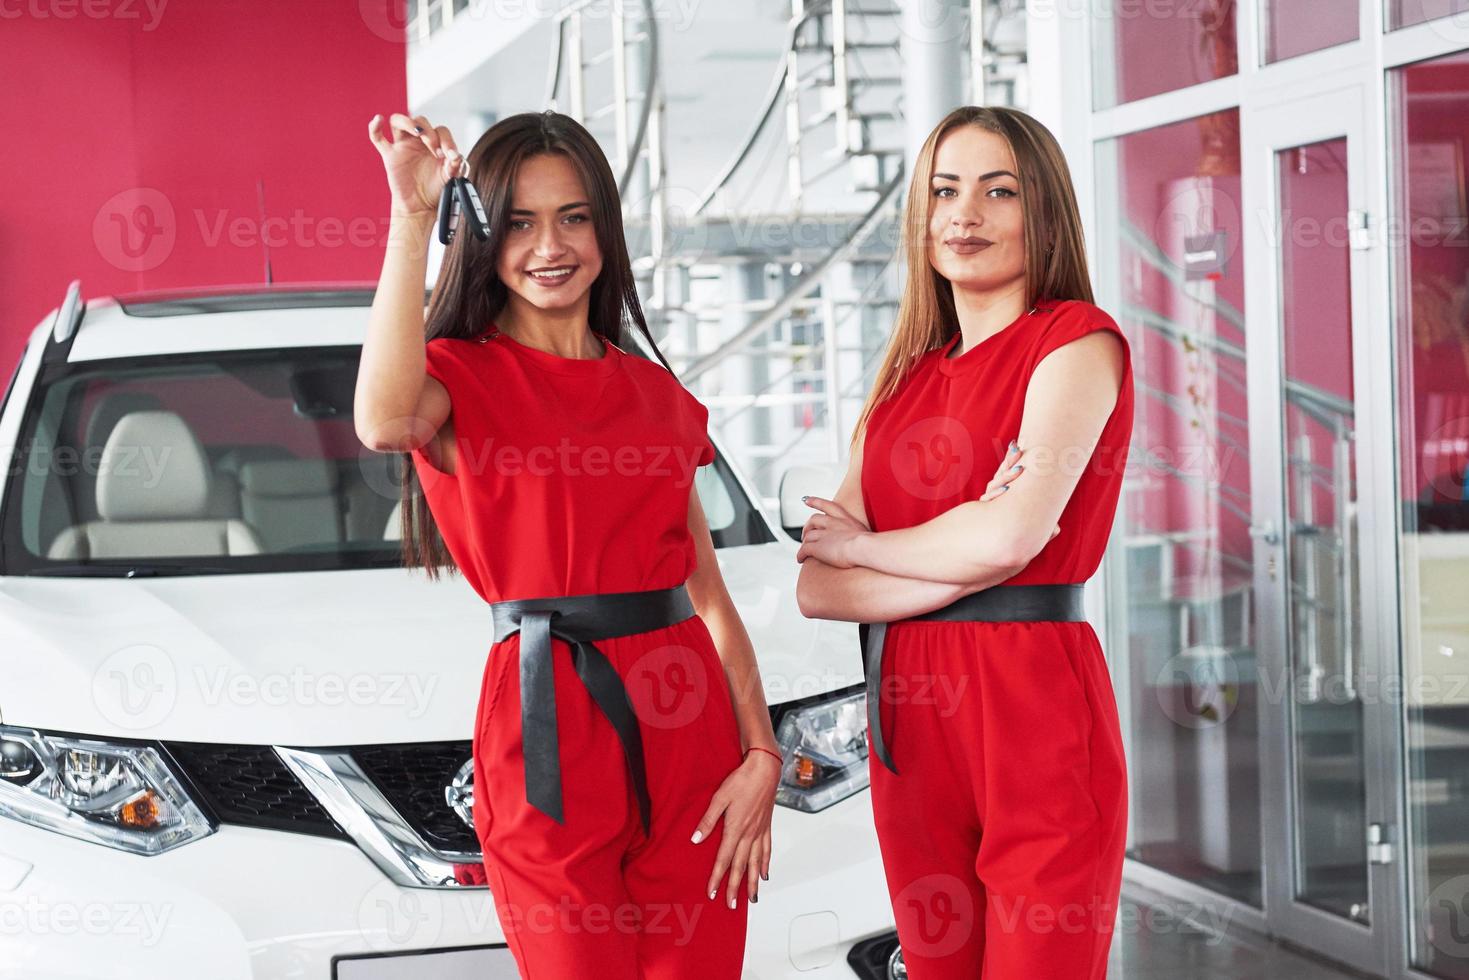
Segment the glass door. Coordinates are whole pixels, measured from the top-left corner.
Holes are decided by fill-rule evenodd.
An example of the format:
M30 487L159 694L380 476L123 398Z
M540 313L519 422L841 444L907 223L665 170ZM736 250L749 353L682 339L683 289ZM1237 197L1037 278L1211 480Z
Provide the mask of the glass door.
M1368 259L1376 230L1368 218L1363 88L1354 86L1273 105L1247 115L1244 144L1247 241L1256 240L1247 287L1248 321L1261 332L1249 348L1253 472L1265 478L1252 495L1256 591L1263 607L1258 666L1261 691L1263 822L1278 831L1265 836L1266 915L1273 932L1374 973L1387 973L1398 897L1392 878L1393 798L1386 776L1393 758L1394 726L1382 679L1394 673L1396 645L1372 640L1396 615L1391 498L1391 440L1375 418Z

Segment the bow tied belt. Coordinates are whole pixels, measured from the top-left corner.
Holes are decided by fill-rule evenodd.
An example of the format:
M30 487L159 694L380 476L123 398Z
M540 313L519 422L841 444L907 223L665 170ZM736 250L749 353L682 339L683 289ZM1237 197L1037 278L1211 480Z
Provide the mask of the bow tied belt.
M996 585L962 597L947 605L931 611L895 621L1084 621L1082 594L1084 583L1057 584ZM859 638L863 653L868 721L873 752L888 769L897 774L882 730L879 706L881 667L887 622L859 623Z
M616 731L627 759L645 833L649 832L651 807L640 730L627 690L614 666L594 644L598 641L633 635L676 624L695 614L684 584L669 589L508 600L491 603L495 643L520 633L519 660L522 734L527 802L559 822L564 823L551 637L559 638L570 644L574 667L585 688Z

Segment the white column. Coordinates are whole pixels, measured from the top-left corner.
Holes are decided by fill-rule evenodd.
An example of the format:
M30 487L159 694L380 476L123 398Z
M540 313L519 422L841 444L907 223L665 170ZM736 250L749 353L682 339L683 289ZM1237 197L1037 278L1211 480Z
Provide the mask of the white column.
M901 31L902 88L905 135L905 160L910 172L914 159L926 136L948 112L962 104L966 69L966 48L968 29L967 6L957 0L902 0Z

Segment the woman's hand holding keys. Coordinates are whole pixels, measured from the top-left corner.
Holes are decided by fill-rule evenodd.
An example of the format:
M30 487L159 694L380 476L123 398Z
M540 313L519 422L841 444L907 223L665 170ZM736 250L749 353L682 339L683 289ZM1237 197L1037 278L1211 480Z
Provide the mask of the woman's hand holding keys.
M444 126L433 127L425 117L394 113L388 117L385 130L382 114L374 115L369 123L369 137L383 159L392 198L392 215L435 215L444 186L451 178L460 175L463 159L448 128ZM390 130L393 136L392 142L387 138Z

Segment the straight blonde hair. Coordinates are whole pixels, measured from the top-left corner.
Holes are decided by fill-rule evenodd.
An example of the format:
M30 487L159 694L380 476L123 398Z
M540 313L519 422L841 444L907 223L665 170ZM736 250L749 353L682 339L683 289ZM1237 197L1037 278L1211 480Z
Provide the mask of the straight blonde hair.
M906 266L905 283L888 347L853 431L851 449L855 447L875 407L897 391L920 356L945 344L959 329L952 284L934 269L928 258L928 225L932 210L931 183L937 146L946 134L963 125L974 125L1005 138L1015 158L1023 216L1026 309L1032 308L1040 298L1093 300L1087 267L1083 231L1068 164L1053 134L1037 120L1020 110L1004 107L962 106L948 113L928 135L918 153L910 180L902 220L901 254Z

